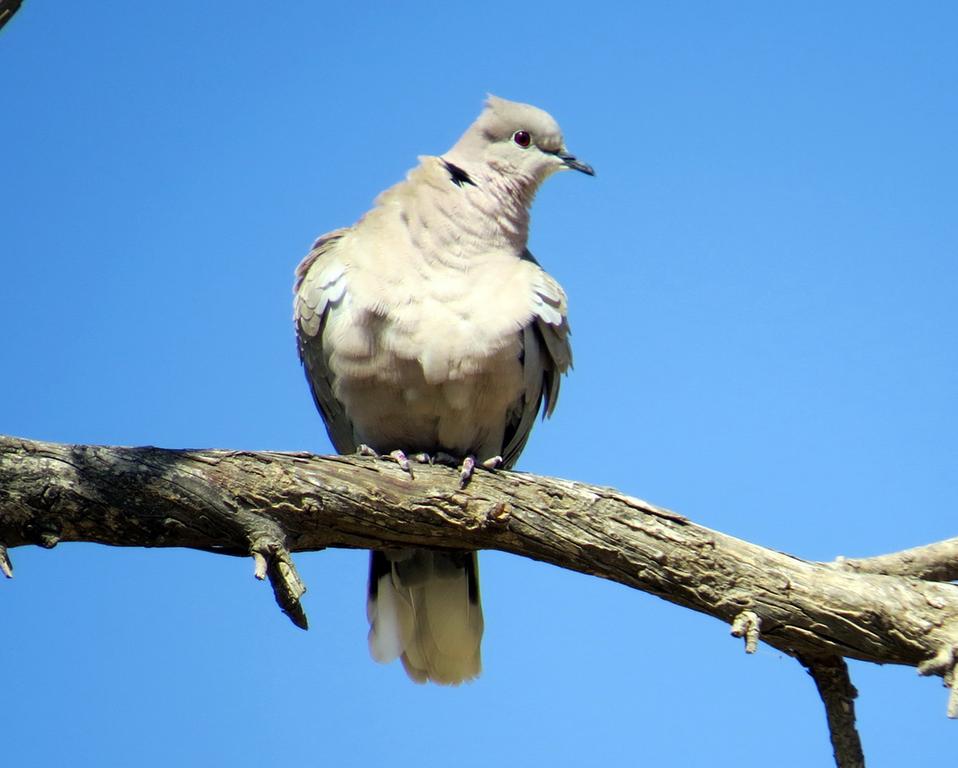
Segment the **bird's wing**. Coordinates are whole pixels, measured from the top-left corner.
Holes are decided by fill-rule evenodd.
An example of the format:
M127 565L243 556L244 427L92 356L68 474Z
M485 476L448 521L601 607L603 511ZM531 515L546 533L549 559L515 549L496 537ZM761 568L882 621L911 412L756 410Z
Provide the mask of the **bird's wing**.
M504 435L503 465L508 468L516 462L528 438L541 405L544 417L551 415L557 403L561 376L573 365L565 293L556 281L540 268L532 286L532 319L522 330L522 359L524 379L523 394L509 418ZM527 249L523 257L539 266Z
M330 313L342 304L347 294L347 271L345 262L339 257L338 246L349 228L342 228L321 236L308 254L297 267L294 291L294 320L299 354L315 403L321 414L331 441L338 453L351 453L357 448L351 421L342 406L333 393L333 375L329 366L329 351L325 350L323 336Z

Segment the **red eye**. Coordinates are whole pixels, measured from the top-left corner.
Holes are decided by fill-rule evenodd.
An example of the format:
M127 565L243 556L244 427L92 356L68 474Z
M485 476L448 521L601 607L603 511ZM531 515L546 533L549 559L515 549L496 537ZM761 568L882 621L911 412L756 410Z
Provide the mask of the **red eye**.
M528 132L520 130L514 133L513 140L517 145L523 148L529 147L531 143L531 137Z

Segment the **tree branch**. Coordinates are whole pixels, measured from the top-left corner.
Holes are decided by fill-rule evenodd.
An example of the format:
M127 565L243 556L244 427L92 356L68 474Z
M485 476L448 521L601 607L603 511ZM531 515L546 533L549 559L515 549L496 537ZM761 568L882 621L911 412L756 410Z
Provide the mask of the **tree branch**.
M825 707L825 715L828 720L828 731L832 741L832 750L835 754L835 765L839 768L865 768L865 758L855 722L855 699L859 696L848 673L848 666L842 656L830 656L808 657L800 655L799 660L806 668L814 681Z
M13 573L12 564L9 558L8 552L6 547L0 544L0 573L1 571L6 578L13 578Z
M855 559L840 558L835 561L835 566L863 573L867 573L906 576L927 580L948 582L958 580L958 536L947 540L894 553L875 557Z
M22 4L22 0L0 0L0 28L1 30L20 8Z
M847 665L844 659L838 656L820 657L807 657L800 654L799 659L813 678L826 709L826 715L837 768L864 768L865 764L863 751L855 721L854 700L858 694L851 682Z
M393 463L367 458L235 451L71 446L0 436L0 545L54 545L59 541L84 541L121 546L184 547L254 558L256 576L269 578L281 607L299 627L307 624L299 599L304 590L288 553L333 547L380 548L407 546L501 550L619 582L727 622L752 650L760 639L785 653L807 659L842 657L919 667L920 671L954 681L958 644L958 585L932 580L946 576L956 539L887 556L829 564L812 562L761 547L697 525L678 514L607 488L513 472L478 472L466 492L459 489L455 470L436 466L417 467L414 481ZM9 563L0 546L0 569L9 571ZM949 714L958 714L955 685Z

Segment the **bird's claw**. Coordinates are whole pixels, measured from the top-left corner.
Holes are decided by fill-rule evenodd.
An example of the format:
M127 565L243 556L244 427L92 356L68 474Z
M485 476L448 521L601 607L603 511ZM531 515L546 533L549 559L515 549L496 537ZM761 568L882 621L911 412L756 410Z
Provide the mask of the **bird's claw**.
M491 471L496 469L502 465L503 459L501 455L496 455L481 462L481 466L486 469Z
M474 473L476 462L474 456L467 456L463 461L460 469L459 484L460 489L464 489L470 481Z
M414 475L409 460L403 451L399 449L394 450L386 455L382 455L366 444L360 444L355 451L357 455L376 458L394 462L414 480Z
M464 489L470 482L477 466L477 462L475 456L467 456L462 462L460 469L460 476L459 481L460 489ZM501 456L498 455L484 460L478 463L478 466L491 471L497 468L502 464L503 460Z
M397 449L390 452L389 456L397 463L402 470L409 474L410 478L414 478L414 477L410 463L404 452L399 449Z
M443 452L432 454L421 452L408 456L400 449L394 450L384 456L365 444L360 444L355 452L359 455L371 457L395 462L410 478L414 478L411 462L422 464L438 464L459 469L459 489L466 489L474 474L477 466L490 470L494 470L503 464L502 456L497 455L479 462L474 455L467 456L461 461L450 454Z

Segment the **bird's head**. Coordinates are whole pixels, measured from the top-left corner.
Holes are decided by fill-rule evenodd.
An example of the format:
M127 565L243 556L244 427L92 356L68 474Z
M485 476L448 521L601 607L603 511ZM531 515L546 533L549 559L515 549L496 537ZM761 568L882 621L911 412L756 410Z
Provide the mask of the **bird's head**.
M474 169L484 164L498 173L524 181L536 187L556 171L572 169L594 176L593 168L579 160L567 150L558 124L548 113L531 105L509 101L489 94L484 111L445 156L453 163Z

